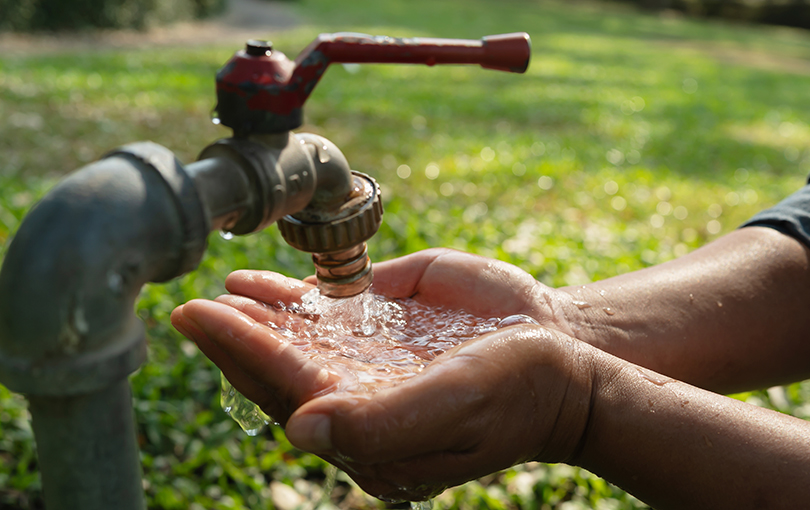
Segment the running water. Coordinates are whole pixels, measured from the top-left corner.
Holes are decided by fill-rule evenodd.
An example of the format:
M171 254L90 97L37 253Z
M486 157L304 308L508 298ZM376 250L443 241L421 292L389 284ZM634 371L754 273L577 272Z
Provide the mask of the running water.
M282 302L273 305L276 309L290 313L280 315L283 319L265 324L287 339L309 357L318 361L341 375L341 383L336 391L373 393L396 385L418 374L436 357L465 341L513 324L526 323L538 324L531 317L518 315L502 318L481 318L464 311L423 305L411 299L389 299L367 291L355 297L336 299L322 296L316 288L304 295L300 304L285 306ZM272 419L234 389L223 376L222 385L222 407L250 435L257 435Z

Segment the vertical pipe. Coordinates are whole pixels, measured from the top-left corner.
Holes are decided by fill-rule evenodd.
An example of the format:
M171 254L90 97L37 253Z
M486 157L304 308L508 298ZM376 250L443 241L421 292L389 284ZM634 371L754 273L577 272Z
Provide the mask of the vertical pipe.
M126 378L93 393L75 396L28 396L33 429L36 436L46 509L53 510L144 510L145 506L142 488L142 474L136 437L130 385Z

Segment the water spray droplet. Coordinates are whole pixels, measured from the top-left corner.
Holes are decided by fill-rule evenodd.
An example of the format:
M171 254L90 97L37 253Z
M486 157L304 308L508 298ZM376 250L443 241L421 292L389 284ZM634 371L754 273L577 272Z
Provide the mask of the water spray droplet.
M539 325L539 322L530 316L521 314L512 315L503 319L497 324L497 328L499 329L514 325L521 324Z
M577 300L573 301L573 304L579 308L580 310L590 308L591 306L592 305L585 301L584 301Z
M111 271L107 276L107 282L108 286L113 292L117 294L121 292L123 288L123 277L119 273Z

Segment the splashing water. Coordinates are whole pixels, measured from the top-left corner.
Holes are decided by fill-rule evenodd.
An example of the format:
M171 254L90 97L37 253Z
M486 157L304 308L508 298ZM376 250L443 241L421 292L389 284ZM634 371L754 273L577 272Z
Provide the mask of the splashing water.
M285 306L282 302L273 305L276 309L290 313L280 315L283 319L265 324L288 340L308 356L341 375L341 382L336 391L372 393L397 385L421 372L435 357L466 341L507 326L523 323L538 324L533 318L522 315L515 315L504 318L481 318L464 311L423 305L411 299L394 300L367 292L349 298L333 299L321 295L316 288L302 296L301 303ZM259 407L242 396L222 377L222 407L250 436L259 433L264 426L272 421Z
M236 421L247 435L252 436L257 436L266 426L274 421L267 414L262 411L260 407L245 397L234 388L223 374L221 377L221 389L220 400L222 409L235 421Z

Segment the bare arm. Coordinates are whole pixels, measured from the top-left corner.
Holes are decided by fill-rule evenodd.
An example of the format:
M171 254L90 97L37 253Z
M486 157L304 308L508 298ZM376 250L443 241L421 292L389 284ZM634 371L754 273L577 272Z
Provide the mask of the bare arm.
M603 354L596 364L593 402L581 454L571 461L610 480L657 509L740 509L801 508L807 505L807 481L810 477L810 423L691 386Z
M810 377L810 251L794 239L770 228L748 227L731 233L679 259L650 268L582 286L561 289L565 295L555 295L555 301L561 309L576 337L619 357L698 386L722 392L765 387Z

